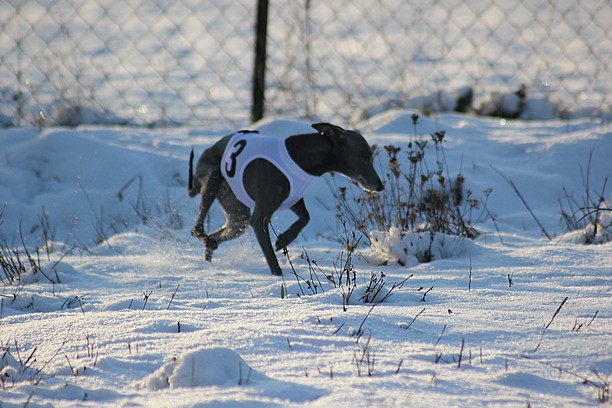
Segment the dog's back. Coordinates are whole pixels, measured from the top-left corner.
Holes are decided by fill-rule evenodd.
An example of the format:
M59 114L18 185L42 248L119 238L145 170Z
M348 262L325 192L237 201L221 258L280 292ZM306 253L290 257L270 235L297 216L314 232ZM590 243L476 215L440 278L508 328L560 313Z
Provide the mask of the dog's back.
M188 195L193 198L201 192L203 182L204 184L209 177L220 177L220 169L219 165L228 142L234 134L232 134L222 138L203 152L199 159L194 173L193 165L194 153L193 149L191 150L189 163L188 186Z

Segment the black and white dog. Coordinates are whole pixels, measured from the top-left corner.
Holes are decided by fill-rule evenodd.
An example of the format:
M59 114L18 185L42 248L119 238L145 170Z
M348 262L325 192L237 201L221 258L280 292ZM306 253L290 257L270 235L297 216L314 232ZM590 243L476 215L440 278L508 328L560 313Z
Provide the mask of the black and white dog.
M279 235L275 245L276 250L282 249L296 238L299 233L308 223L310 218L303 199L304 194L314 178L329 172L337 172L350 178L369 191L380 192L384 187L373 166L373 151L360 133L326 123L312 124L317 133L301 134L284 137L264 135L256 131L243 131L224 137L203 152L193 172L194 153L192 149L189 166L188 192L191 197L201 194L200 210L191 234L203 242L206 248L206 259L211 261L213 252L220 243L240 236L251 224L272 274L281 276L282 272L273 250L269 234L269 223L274 212L279 209L289 209L299 217L286 231ZM226 223L219 229L209 234L204 232L204 221L214 199L218 199L226 217Z

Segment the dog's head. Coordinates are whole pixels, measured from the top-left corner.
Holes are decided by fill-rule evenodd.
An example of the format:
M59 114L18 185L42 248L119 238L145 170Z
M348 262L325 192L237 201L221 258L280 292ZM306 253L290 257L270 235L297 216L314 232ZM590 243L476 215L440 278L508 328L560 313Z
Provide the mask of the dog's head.
M373 153L372 149L365 139L360 133L350 130L346 130L338 126L327 123L318 123L311 126L321 134L328 138L332 143L333 148L334 168L339 172L359 183L361 187L368 191L373 192L383 191L384 187L373 166Z

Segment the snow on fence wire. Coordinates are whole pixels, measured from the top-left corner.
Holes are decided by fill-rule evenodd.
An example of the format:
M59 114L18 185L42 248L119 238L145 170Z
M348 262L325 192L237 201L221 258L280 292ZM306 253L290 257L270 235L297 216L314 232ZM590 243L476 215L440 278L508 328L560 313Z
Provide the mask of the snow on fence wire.
M270 1L268 22L266 114L318 117L353 124L375 111L396 106L410 106L430 110L476 110L482 113L502 114L491 107L512 105L523 111L521 117L580 116L609 116L612 99L612 6L609 0L336 0ZM250 112L256 0L124 0L6 0L0 3L0 122L19 124L70 124L94 122L151 125L173 124L239 126L248 125ZM493 91L507 96L491 97Z

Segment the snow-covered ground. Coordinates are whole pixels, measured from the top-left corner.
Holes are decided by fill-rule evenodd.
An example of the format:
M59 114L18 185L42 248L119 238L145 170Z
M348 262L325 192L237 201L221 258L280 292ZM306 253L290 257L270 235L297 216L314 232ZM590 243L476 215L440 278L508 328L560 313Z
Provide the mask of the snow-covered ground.
M483 235L450 257L423 264L374 266L355 253L353 261L358 283L369 281L372 273L384 273L385 289L406 280L382 304L350 303L344 311L341 288L323 282L322 292L302 294L286 259L279 255L285 276L271 276L251 231L219 248L211 264L204 261L202 245L189 234L199 203L186 195L187 157L192 145L200 152L228 131L192 128L146 130L123 128L17 128L0 130L0 242L18 251L27 265L21 239L43 270L25 274L20 281L0 286L1 406L310 406L596 406L612 376L612 244L582 245L579 233L564 233L558 201L567 191L582 198L589 151L593 151L589 182L593 189L600 189L605 177L611 176L612 138L609 124L591 120L522 122L443 114L422 119L417 131L423 139L436 130L446 129L445 151L451 174L461 170L475 196L484 197L483 189L493 189L486 207L496 216L496 226L487 215L476 226ZM317 181L305 199L313 220L288 250L297 273L307 278L309 265L299 256L305 251L320 266L319 277L332 273L346 254L338 240L344 234L337 217L328 175ZM388 111L359 124L370 143L406 146L413 132L409 111ZM253 126L271 132L299 132L310 129L306 122L270 119ZM515 192L499 173L512 181L552 240L547 239ZM279 213L272 222L275 231L283 230L294 220L291 213ZM211 227L221 224L221 209L214 207L210 217ZM358 253L368 255L369 247L362 245Z

